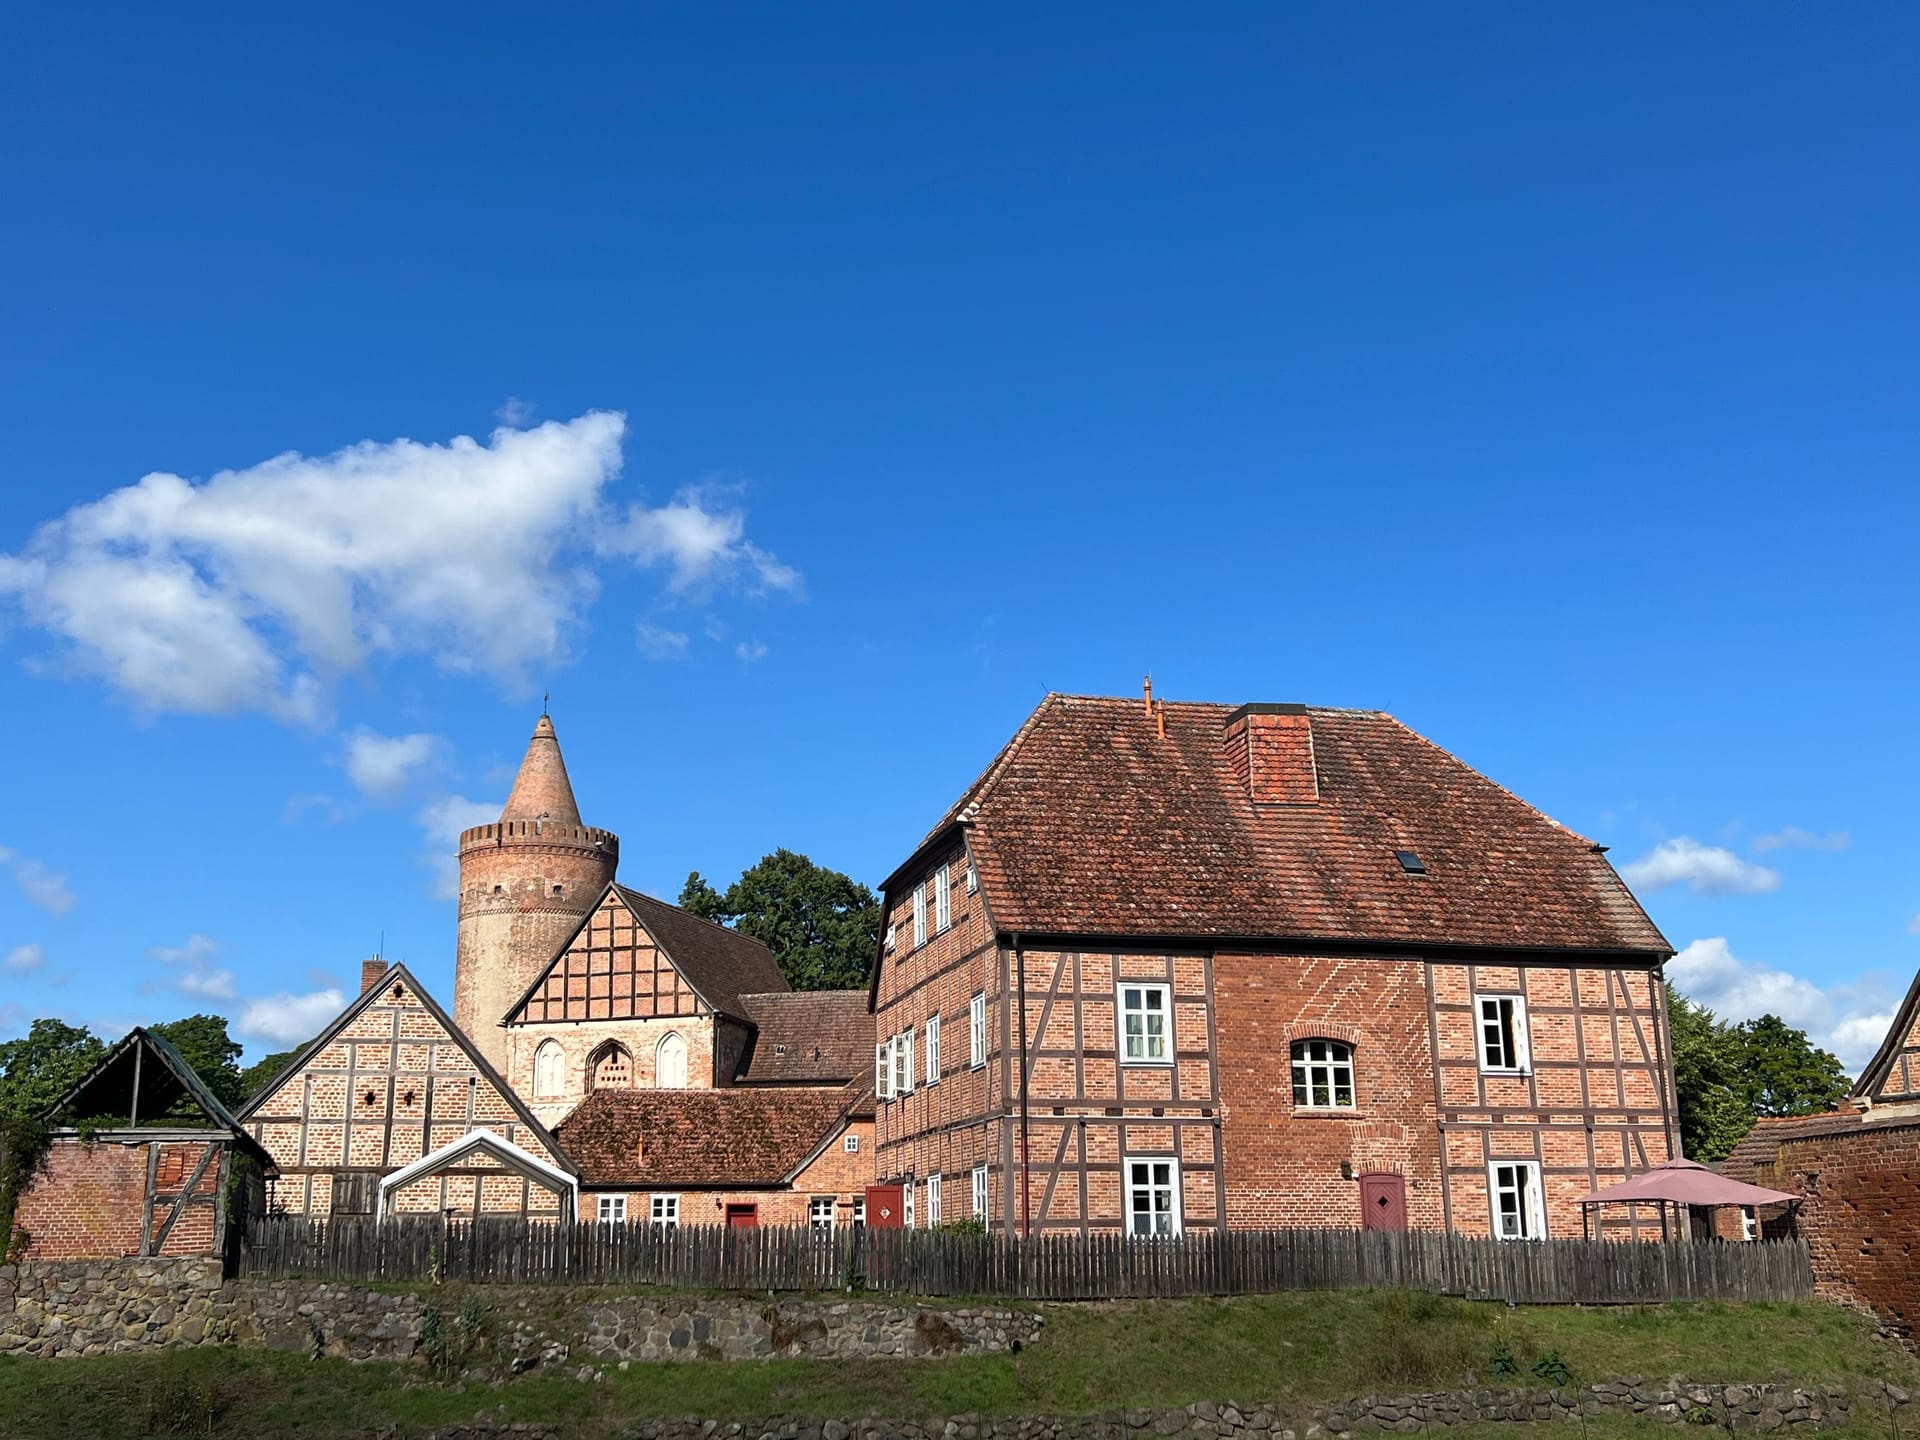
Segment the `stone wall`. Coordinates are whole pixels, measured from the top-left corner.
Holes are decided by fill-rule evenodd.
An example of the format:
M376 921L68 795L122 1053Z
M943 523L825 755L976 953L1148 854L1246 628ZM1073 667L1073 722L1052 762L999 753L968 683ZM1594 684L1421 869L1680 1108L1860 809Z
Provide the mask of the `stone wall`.
M206 1258L125 1261L49 1262L0 1267L0 1354L58 1357L213 1343L234 1343L362 1360L407 1361L420 1354L433 1312L443 1333L454 1329L464 1300L478 1305L482 1342L469 1347L476 1365L519 1372L541 1364L565 1364L577 1348L599 1361L765 1358L776 1355L822 1358L909 1357L991 1353L1023 1347L1039 1335L1043 1321L1031 1311L983 1307L953 1308L832 1300L763 1301L718 1295L576 1293L574 1323L553 1321L554 1291L541 1289L532 1298L504 1286L447 1297L291 1279L245 1279L222 1283L218 1262Z
M1278 1410L1270 1406L1199 1403L1181 1409L1112 1411L1080 1416L984 1416L972 1414L920 1421L780 1417L721 1422L694 1416L644 1420L626 1432L625 1440L1168 1440L1340 1440L1359 1434L1416 1432L1467 1424L1569 1420L1606 1413L1641 1415L1652 1421L1747 1431L1823 1430L1895 1416L1911 1421L1918 1407L1911 1393L1876 1380L1858 1380L1850 1387L1696 1385L1626 1380L1576 1389L1493 1389L1348 1401L1337 1405ZM522 1440L558 1440L556 1428L524 1422L496 1427L460 1424L428 1432L412 1440L475 1440L507 1436Z
M1043 1322L1036 1312L987 1308L942 1309L860 1302L783 1301L776 1303L697 1296L670 1299L626 1297L588 1306L586 1348L592 1355L614 1360L747 1359L781 1355L809 1358L861 1358L993 1353L1022 1348L1038 1336Z

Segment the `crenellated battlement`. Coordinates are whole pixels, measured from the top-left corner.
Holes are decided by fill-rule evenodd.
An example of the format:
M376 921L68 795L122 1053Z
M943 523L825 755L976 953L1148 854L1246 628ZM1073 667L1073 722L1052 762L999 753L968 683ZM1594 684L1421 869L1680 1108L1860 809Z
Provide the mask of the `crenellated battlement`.
M601 850L617 858L620 838L613 832L601 828L535 820L514 820L496 822L475 826L461 832L458 842L458 853L464 857L469 851L513 845L533 844Z

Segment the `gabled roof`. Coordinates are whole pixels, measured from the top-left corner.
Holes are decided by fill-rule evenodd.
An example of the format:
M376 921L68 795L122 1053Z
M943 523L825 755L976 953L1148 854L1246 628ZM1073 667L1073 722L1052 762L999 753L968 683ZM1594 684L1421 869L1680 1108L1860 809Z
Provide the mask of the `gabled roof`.
M1842 1109L1813 1115L1760 1117L1747 1133L1719 1163L1719 1172L1732 1178L1752 1182L1760 1167L1773 1165L1782 1143L1798 1139L1845 1133L1860 1128L1865 1118L1858 1110Z
M1223 742L1235 706L1165 702L1163 737L1140 699L1048 695L889 883L890 892L921 877L912 870L963 830L998 931L1088 936L1193 937L1218 941L1297 939L1637 953L1655 961L1672 950L1594 843L1569 831L1384 712L1307 707L1316 802L1255 805ZM1426 873L1409 874L1395 857L1403 849L1419 856Z
M1895 1077L1894 1070L1903 1053L1910 1048L1908 1042L1920 1017L1920 973L1917 973L1879 1048L1861 1072L1852 1092L1852 1096L1878 1098L1884 1093L1889 1082L1906 1085L1893 1093L1908 1094L1920 1089L1920 1073Z
M738 1077L744 1084L843 1084L865 1075L873 1062L874 1025L866 989L819 991L782 991L738 997L756 1031L745 1068Z
M379 983L365 988L314 1040L310 1042L259 1091L244 1102L237 1116L242 1122L249 1119L364 1011L380 1001L396 983L404 985L466 1055L481 1078L493 1086L513 1111L517 1119L546 1141L559 1163L571 1173L573 1167L545 1126L535 1117L515 1091L476 1048L473 1043L403 964L396 963L387 969Z
M219 1100L173 1044L143 1027L136 1027L111 1048L53 1107L49 1117L62 1120L93 1121L124 1117L127 1126L154 1125L185 1096L200 1111L210 1127L227 1132L271 1166L271 1159L244 1129L238 1118Z
M872 1112L871 1083L833 1088L755 1088L692 1090L601 1090L591 1093L557 1128L559 1139L579 1164L582 1183L590 1188L688 1186L693 1187L766 1188L784 1185L847 1121Z
M476 1128L434 1151L383 1177L379 1185L379 1206L383 1213L388 1194L422 1176L481 1151L491 1155L507 1169L542 1181L561 1190L569 1199L577 1202L578 1184L577 1176L548 1162L486 1128Z

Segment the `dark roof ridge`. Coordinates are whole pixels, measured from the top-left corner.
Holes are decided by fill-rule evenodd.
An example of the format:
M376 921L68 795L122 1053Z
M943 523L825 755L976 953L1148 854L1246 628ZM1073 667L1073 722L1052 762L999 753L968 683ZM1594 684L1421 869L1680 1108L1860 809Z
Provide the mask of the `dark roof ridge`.
M1859 1076L1848 1098L1862 1097L1879 1088L1891 1072L1893 1062L1904 1048L1906 1038L1913 1028L1916 1012L1920 1007L1920 971L1916 973L1908 991L1893 1017L1883 1041L1860 1072Z

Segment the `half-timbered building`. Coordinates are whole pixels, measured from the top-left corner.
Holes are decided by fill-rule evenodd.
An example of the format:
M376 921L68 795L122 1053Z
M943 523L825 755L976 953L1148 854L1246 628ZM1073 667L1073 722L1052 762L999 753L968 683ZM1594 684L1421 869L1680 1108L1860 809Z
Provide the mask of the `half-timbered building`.
M910 1214L976 1217L1013 1232L1314 1225L1440 1228L1518 1238L1580 1232L1575 1196L1678 1153L1660 968L1672 951L1594 844L1569 831L1384 713L1288 705L1168 704L1052 694L884 884L885 929L872 981L879 1176L903 1185Z
M428 1213L564 1219L575 1215L577 1175L544 1126L405 966L367 962L361 994L240 1110L240 1121L272 1157L278 1173L268 1196L272 1210L317 1216Z

